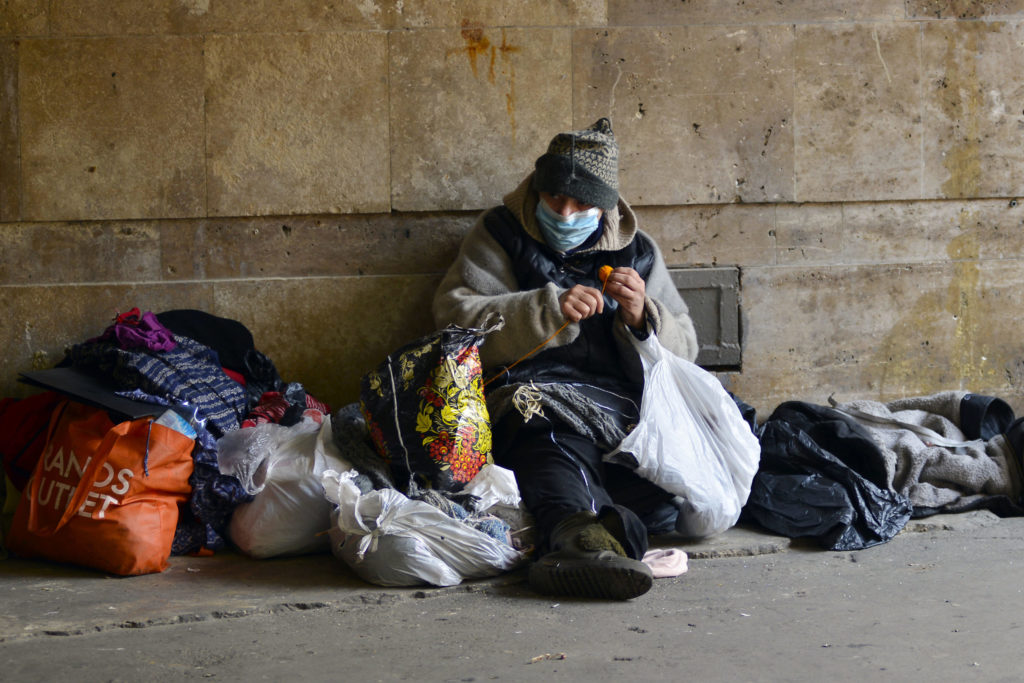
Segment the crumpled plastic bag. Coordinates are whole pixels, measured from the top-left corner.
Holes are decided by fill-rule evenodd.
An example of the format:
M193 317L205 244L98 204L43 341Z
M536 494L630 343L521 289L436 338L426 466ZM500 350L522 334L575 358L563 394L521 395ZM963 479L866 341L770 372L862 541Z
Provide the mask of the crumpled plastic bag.
M497 465L490 464L483 467L479 472L463 489L463 493L469 494L477 498L475 509L481 512L490 510L497 506L513 508L518 508L522 502L514 473L510 470Z
M512 569L524 559L524 555L512 547L453 518L426 502L411 499L395 489L380 489L363 494L352 480L359 474L354 470L342 473L329 470L323 473L322 482L327 499L338 506L331 531L332 552L349 566L363 580L382 586L407 586L428 584L438 586L458 585L462 580L493 576Z
M221 472L238 477L247 492L254 495L253 500L235 507L229 525L229 535L233 543L245 554L256 558L328 552L330 543L328 535L333 507L324 497L321 475L327 469L338 471L349 469L333 442L330 416L325 416L321 423L308 417L290 427L269 423L230 432L218 441L218 463Z
M483 466L480 471L464 488L462 493L469 494L474 497L469 505L476 513L489 515L495 517L508 526L513 545L523 550L536 544L535 520L522 504L517 482L513 471L494 464Z
M888 489L883 455L868 430L847 415L831 408L798 401L789 401L778 406L761 428L762 461L744 511L744 517L774 532L791 538L812 537L823 547L832 550L858 550L885 543L901 531L911 516L913 508L907 496Z
M714 375L665 349L652 331L644 341L629 335L642 360L645 380L639 421L636 427L604 460L635 468L636 473L685 500L677 502L682 520L675 525L689 536L702 537L725 531L738 521L759 464L760 444L734 401Z

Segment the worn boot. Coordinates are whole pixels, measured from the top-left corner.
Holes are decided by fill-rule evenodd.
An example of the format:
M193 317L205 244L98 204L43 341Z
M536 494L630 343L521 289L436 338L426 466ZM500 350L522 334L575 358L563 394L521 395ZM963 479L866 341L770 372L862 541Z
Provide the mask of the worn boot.
M529 568L529 582L534 589L541 593L623 600L638 597L650 589L653 579L650 569L641 562L628 557L619 541L589 512L578 512L558 523L552 532L550 542L553 551L542 557Z

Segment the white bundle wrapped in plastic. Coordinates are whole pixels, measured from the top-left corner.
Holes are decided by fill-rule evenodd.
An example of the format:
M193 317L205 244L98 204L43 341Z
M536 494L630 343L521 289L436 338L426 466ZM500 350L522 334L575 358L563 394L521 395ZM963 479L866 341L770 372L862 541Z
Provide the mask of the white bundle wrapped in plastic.
M326 533L331 525L332 506L324 497L321 475L326 470L338 471L348 469L332 439L331 418L324 415L322 423L307 417L295 425L287 427L271 423L237 430L226 435L218 442L218 464L221 472L238 477L246 491L254 495L254 500L236 507L229 526L229 537L241 551L256 558L328 552L330 541Z
M366 581L383 586L407 586L428 584L438 586L457 585L463 580L497 575L514 568L524 559L524 555L513 547L454 518L426 502L411 499L395 489L382 489L363 494L352 480L358 474L353 470L342 473L330 470L323 473L322 482L327 499L338 506L335 512L335 523L331 531L332 551Z

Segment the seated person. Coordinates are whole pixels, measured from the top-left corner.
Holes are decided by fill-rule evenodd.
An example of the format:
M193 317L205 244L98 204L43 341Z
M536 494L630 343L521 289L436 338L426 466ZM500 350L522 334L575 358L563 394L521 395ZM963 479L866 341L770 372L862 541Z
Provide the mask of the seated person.
M478 327L495 311L503 317L506 325L488 336L480 351L485 377L493 378L486 391L493 428L495 462L514 471L525 506L536 519L540 558L529 570L530 584L540 592L617 599L635 598L651 588L652 574L642 562L650 532L672 531L679 517L671 495L624 467L601 461L637 422L643 383L643 366L627 335L645 338L652 330L667 349L688 360L696 358L698 347L693 324L653 240L638 229L636 215L618 193L618 149L609 120L601 118L588 129L557 134L533 170L498 206L483 213L467 236L435 296L433 310L437 324ZM605 264L614 268L603 286L598 272Z

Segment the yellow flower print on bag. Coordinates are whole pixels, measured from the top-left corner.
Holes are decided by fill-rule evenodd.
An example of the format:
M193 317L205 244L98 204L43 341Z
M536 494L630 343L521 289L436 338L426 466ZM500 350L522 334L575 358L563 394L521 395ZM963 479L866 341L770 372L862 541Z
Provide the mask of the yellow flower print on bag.
M482 389L482 373L477 345L472 345L463 349L456 358L442 357L438 367L418 393L421 398L416 430L434 463L444 472L448 472L453 481L464 484L471 480L483 465L491 462L489 421ZM485 431L487 438L480 438Z
M483 389L479 347L488 333L500 328L503 322L499 319L484 329L467 329L453 325L415 341L392 354L377 368L364 376L361 383L360 402L376 450L389 464L397 487L406 491L414 479L419 485L450 491L461 490L491 458L492 437Z

